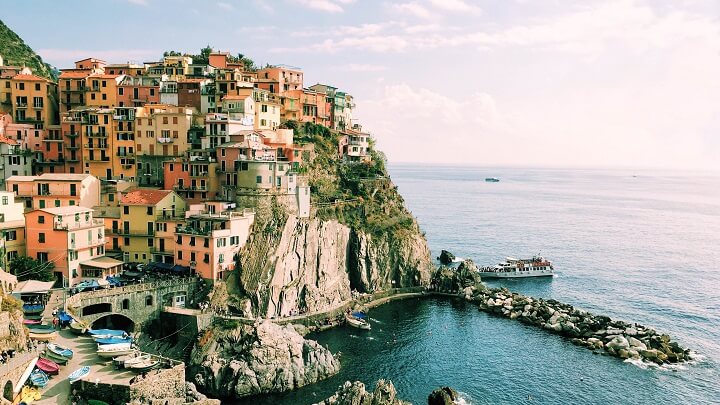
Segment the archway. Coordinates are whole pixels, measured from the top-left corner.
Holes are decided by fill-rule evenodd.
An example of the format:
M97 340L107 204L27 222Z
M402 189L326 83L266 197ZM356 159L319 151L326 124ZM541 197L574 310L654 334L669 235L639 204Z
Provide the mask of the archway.
M133 332L135 327L135 322L131 319L124 315L120 314L108 314L94 321L91 326L92 329L110 329L123 330L127 332Z
M99 304L94 304L86 306L82 310L82 316L87 316L102 313L108 312L112 312L112 305L109 303L97 303Z
M5 384L4 386L3 393L3 398L11 402L14 398L13 397L13 385L12 381L8 380Z

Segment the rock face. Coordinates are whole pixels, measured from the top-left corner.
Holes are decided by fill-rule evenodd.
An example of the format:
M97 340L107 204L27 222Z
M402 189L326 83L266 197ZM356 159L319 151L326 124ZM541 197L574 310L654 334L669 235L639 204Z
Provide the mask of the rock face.
M277 317L328 310L351 298L351 291L371 292L393 288L416 286L428 282L432 267L429 250L423 236L418 233L411 233L395 238L384 235L371 235L353 230L335 220L303 219L290 215L279 233L275 235L266 235L256 232L241 255L242 263L240 286L250 305L243 309L246 316Z
M434 390L428 397L428 405L454 405L459 398L458 393L453 389L449 387L442 387Z
M16 310L10 311L0 311L0 351L25 349L27 342L27 337L22 322L23 318L22 311Z
M371 393L366 391L364 384L358 381L353 382L347 381L342 385L334 395L327 399L313 405L411 405L408 403L396 398L397 393L395 388L391 381L379 380L376 385L375 390Z
M441 266L435 271L431 280L429 289L432 291L455 294L458 293L465 295L469 299L479 291L485 290L476 265L469 259L464 261L456 268Z
M654 330L638 324L629 324L625 322L613 320L606 316L595 315L554 300L546 300L524 296L505 289L486 289L473 296L472 300L479 303L480 310L506 317L519 320L524 323L542 328L569 338L575 344L610 355L626 359L642 359L659 364L680 362L691 358L691 352L681 347L667 335L659 334Z
M210 396L224 398L233 397L238 398L257 394L286 391L319 381L338 372L340 367L339 360L329 351L314 341L303 339L291 325L280 326L268 321L255 326L241 326L224 331L218 327L207 331L191 354L188 375L190 380L197 385L198 389Z
M455 259L455 255L448 251L442 249L441 253L438 258L441 264L446 265L448 265L452 263Z

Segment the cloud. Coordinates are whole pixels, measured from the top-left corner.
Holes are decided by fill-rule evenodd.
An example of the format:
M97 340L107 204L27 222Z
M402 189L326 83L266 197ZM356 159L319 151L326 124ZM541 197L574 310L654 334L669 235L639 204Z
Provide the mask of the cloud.
M217 4L218 8L219 8L226 11L232 11L235 9L233 5L225 2L218 2Z
M429 3L434 7L440 10L452 12L458 12L471 13L475 14L480 13L481 9L479 7L469 4L463 0L428 0Z
M257 8L264 12L269 13L274 13L274 8L267 2L263 0L254 0L253 3Z
M407 3L391 4L390 7L393 10L401 14L409 14L413 16L426 19L434 16L426 7L422 5L417 2L409 2Z
M387 66L370 64L359 64L351 63L334 67L333 70L353 72L377 72L387 70Z
M136 5L146 6L148 5L147 0L127 0L128 3Z
M354 0L294 0L294 2L300 5L312 9L332 13L340 13L344 11L343 6L350 4L354 2Z

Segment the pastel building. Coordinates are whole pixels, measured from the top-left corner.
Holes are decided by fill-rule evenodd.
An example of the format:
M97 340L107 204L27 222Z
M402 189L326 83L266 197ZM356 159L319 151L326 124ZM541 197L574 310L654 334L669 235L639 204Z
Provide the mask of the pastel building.
M175 264L187 266L202 278L214 281L223 279L235 269L240 250L247 242L255 216L253 211L247 210L241 212L227 211L229 204L217 202L195 206L191 206L186 218L185 224L177 226L176 233L176 245Z
M1 134L0 131L0 185L4 185L6 179L11 176L16 175L28 175L32 174L32 166L33 160L31 154L22 149L20 143Z
M103 221L93 218L93 209L77 206L65 206L63 207L46 208L30 211L25 214L26 223L27 255L43 263L53 262L56 276L59 285L72 286L85 279L98 278L119 272L121 267L122 263L114 260L110 262L102 258L104 254L105 238ZM100 272L96 270L100 264L98 260L106 263L101 266L109 265L107 269ZM86 263L90 269L85 274L81 268Z
M0 253L0 268L8 268L10 261L16 257L25 255L25 227L24 204L15 202L15 196L12 192L4 191L0 191Z
M139 107L145 104L156 104L160 103L160 83L158 79L154 78L138 76L129 76L125 75L117 86L117 106L122 107Z
M28 73L29 69L24 69L22 73L14 76L10 81L13 106L13 120L17 123L26 123L34 125L35 128L42 129L54 124L58 123L57 99L57 85L47 79Z
M118 88L126 75L113 75L101 73L94 73L86 79L85 102L87 106L106 108L111 108L118 105Z
M267 90L259 89L255 89L253 92L253 97L255 101L255 113L256 113L254 130L274 130L280 125L281 119L281 112L282 104L279 97Z
M100 182L96 177L86 174L50 173L46 173L39 176L10 176L6 182L6 190L14 193L18 200L22 201L27 209L40 209L53 207L78 206L89 208L99 205L100 199Z
M180 158L176 158L172 160L167 160L163 162L163 170L164 188L173 190L186 200L196 202L220 197L220 184L218 164L217 160L205 154L201 155L192 154L188 154Z
M267 90L275 94L284 95L287 91L300 90L303 88L303 73L300 68L287 65L277 65L258 70L257 75L257 86L258 88Z

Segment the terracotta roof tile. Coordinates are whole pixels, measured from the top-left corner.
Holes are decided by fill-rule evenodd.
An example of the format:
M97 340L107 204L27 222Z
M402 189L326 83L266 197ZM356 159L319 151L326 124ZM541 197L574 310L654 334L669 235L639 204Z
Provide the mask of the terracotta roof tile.
M172 192L169 190L143 189L136 189L123 195L120 203L126 205L155 205Z
M62 71L62 72L59 77L61 79L85 78L92 74L91 70L86 70L82 69L84 70L76 70Z
M17 74L12 78L13 80L34 81L42 81L46 82L50 80L31 74Z

